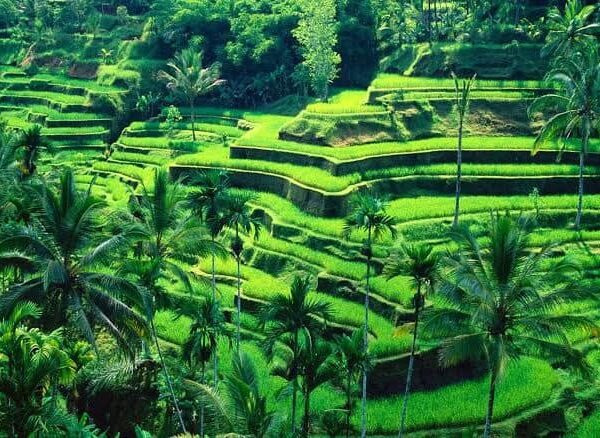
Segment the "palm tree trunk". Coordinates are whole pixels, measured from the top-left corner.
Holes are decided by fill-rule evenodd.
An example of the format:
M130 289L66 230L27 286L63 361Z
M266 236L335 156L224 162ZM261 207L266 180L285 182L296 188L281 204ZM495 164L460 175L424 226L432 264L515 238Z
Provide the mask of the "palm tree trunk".
M462 171L462 146L463 124L463 118L461 115L459 118L458 140L457 151L457 177L456 181L455 202L455 208L453 224L454 228L458 226L458 222L460 206L461 183Z
M239 353L241 337L240 331L241 329L241 270L240 265L241 261L240 259L241 253L236 254L237 268L237 305L236 340L236 347L238 355ZM236 223L236 243L239 243L239 227Z
M166 365L159 342L157 336L153 319L151 317L150 321L152 333L155 343L161 364L173 402L178 418L183 434L187 433L179 406Z
M310 420L310 392L308 388L303 392L305 392L304 397L304 413L302 433L303 437L307 438L309 436Z
M348 372L347 380L346 385L346 410L347 408L346 417L346 438L349 438L350 434L350 421L352 412L351 411L351 402L352 404L351 395L352 372Z
M215 239L214 235L211 237L212 241L213 251L211 255L211 282L212 294L213 302L216 302L216 265L216 258L214 253ZM217 351L213 351L213 385L216 390L218 383L218 356Z
M297 397L297 393L298 389L297 384L297 378L294 376L292 383L292 405L291 420L291 424L292 436L295 436L296 428L296 419Z
M419 314L421 299L421 283L419 282L417 286L417 293L415 296L415 312L414 310L415 321L411 351L407 373L407 376L403 403L401 417L401 422L398 437L402 438L404 431L407 412L407 407L412 381L414 366L414 361L416 349L417 334L418 330Z
M366 355L368 351L368 323L369 311L370 277L372 242L371 244L372 230L369 226L367 243L369 252L367 258L366 286L365 301L365 309L364 332L363 346L365 354ZM367 414L367 383L368 373L366 369L363 369L362 380L361 420L361 438L366 438Z
M297 393L298 389L296 372L298 349L298 333L297 330L294 334L293 345L294 353L292 375L293 379L292 384L292 401L291 424L291 435L295 437L296 429L296 419L297 397Z
M576 229L580 228L583 210L583 204L584 182L584 171L585 163L584 165L585 152L587 149L588 136L584 136L584 143L583 148L579 155L579 173L578 196L578 201L577 214L575 224Z
M190 99L190 104L192 131L192 135L193 141L196 141L195 126L195 113L194 100L192 99Z
M200 423L200 437L204 437L204 425L205 419L204 404L201 404ZM204 384L205 378L205 363L206 362L202 361L201 372L201 383Z
M493 415L493 411L495 394L495 390L497 378L497 367L494 363L492 370L491 369L490 384L489 395L484 433L483 438L489 438L491 434L491 426Z

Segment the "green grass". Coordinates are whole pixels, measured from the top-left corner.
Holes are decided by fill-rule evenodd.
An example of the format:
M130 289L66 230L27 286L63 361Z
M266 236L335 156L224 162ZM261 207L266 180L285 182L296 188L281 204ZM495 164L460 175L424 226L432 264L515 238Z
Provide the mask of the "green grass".
M600 410L595 410L589 417L585 418L579 427L572 433L567 436L573 438L597 438L600 430Z
M103 161L98 161L93 163L93 169L100 171L112 173L125 176L144 183L147 185L152 181L153 171L150 167L146 169L129 164L125 164Z
M489 382L487 378L463 382L427 392L416 392L411 394L408 406L407 430L411 431L435 428L472 425L483 426L487 399ZM525 358L509 365L505 375L498 383L494 411L494 420L499 421L534 406L550 401L559 382L557 374L547 363L533 359ZM381 400L373 400L368 402L368 423L371 434L379 433L384 434L396 432L399 420L399 407L402 403L402 395ZM355 425L359 420L358 413L354 418Z
M212 133L219 135L224 135L230 137L240 137L244 132L235 127L219 124L197 122L195 125L195 130ZM149 122L132 122L128 128L130 131L161 130L166 132L169 127L167 123ZM191 131L192 127L192 123L176 123L173 127L177 130L184 130Z
M353 173L340 176L334 176L321 168L258 160L238 159L230 159L225 148L218 146L208 146L199 153L180 156L175 161L176 165L203 166L270 173L289 178L305 186L331 193L342 192L349 189L353 185L363 182L381 179L415 176L447 176L452 177L455 173L456 169L454 164L437 164L422 166L406 166L368 171L362 174L358 173ZM574 165L552 164L475 164L465 163L463 167L463 176L540 176L563 175L578 175L578 166ZM598 174L600 168L588 166L585 174Z
M378 89L435 88L443 88L454 89L454 81L450 78L411 77L398 74L380 73L371 84L371 88ZM529 80L499 80L477 79L473 89L491 88L495 89L512 88L534 89L547 87L543 81Z
M365 158L370 156L441 150L456 150L456 138L433 138L403 142L389 142L350 146L339 148L312 145L278 139L279 128L290 119L286 117L282 117L282 120L273 120L266 124L260 125L243 136L236 144L244 146L250 146L302 153L303 154L321 156L337 160L344 161ZM531 150L534 141L534 137L487 137L475 136L463 138L463 148L470 150ZM600 142L592 141L591 152L600 152Z
M5 90L0 92L0 97L3 96L19 97L20 96L25 97L29 97L40 98L59 103L70 104L84 104L87 102L87 98L83 96L54 92L44 91L24 90L20 91Z
M143 154L124 152L116 151L111 155L111 159L118 161L154 165L159 165L157 166L165 165L169 160L169 158L163 155L151 154Z

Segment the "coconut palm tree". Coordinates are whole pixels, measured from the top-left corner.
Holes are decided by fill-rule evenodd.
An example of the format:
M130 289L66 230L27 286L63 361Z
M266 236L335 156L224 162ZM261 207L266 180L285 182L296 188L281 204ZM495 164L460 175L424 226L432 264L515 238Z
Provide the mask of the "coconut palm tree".
M470 229L460 228L451 235L459 248L458 252L445 258L436 292L445 304L427 312L426 327L430 332L445 338L440 348L440 361L445 366L452 366L465 361L486 360L490 375L489 394L484 432L485 438L491 435L495 393L498 380L509 361L524 356L531 356L569 364L584 372L588 370L583 354L569 345L567 333L595 330L595 324L585 317L556 312L567 304L583 300L598 300L583 284L579 267L566 258L556 261L550 259L554 245L531 252L528 246L529 231L527 222L523 218L515 219L507 215L495 215L489 227L489 244L482 248Z
M561 152L571 146L566 141L574 137L580 139L581 143L575 145L579 154L578 203L575 224L576 229L580 227L583 210L584 176L585 158L589 150L589 141L592 134L597 131L600 126L600 60L597 47L583 46L582 50L573 54L571 58L565 59L547 75L547 80L558 85L558 90L535 99L529 109L530 117L541 112L551 114L537 136L532 149L532 155L538 152L541 148L558 145Z
M224 212L220 220L221 223L236 233L231 243L231 250L236 260L237 268L237 303L236 326L236 351L239 351L240 343L241 301L241 257L244 247L244 243L240 235L240 231L247 234L252 234L256 240L259 236L261 225L260 220L252 216L252 210L248 203L255 199L255 195L248 193L237 193L229 195L225 200L224 207Z
M580 49L581 46L596 43L596 37L600 32L600 24L593 22L593 15L596 10L596 5L590 5L584 6L580 0L567 0L563 13L556 7L552 7L547 14L547 21L549 30L547 35L546 44L542 50L542 56L546 56L555 55L554 64L556 65L560 64L559 59L564 55L568 55Z
M413 297L414 315L413 337L405 388L405 392L402 409L400 427L398 436L403 437L406 417L408 400L410 392L414 367L419 319L421 311L423 310L425 302L425 295L427 291L431 291L437 274L438 258L431 245L420 243L407 243L402 245L400 252L391 256L384 269L384 273L390 278L402 275L403 276L410 276L416 287L415 293Z
M105 221L104 210L105 204L91 195L91 188L82 192L76 189L72 171L66 170L61 176L57 193L44 186L39 201L39 207L32 225L19 224L11 228L9 233L0 237L0 266L18 268L24 273L22 280L10 287L8 292L0 297L0 315L7 315L20 301L32 301L43 306L42 326L51 330L67 324L76 327L91 345L95 345L94 326L102 326L115 338L123 350L131 353L136 341L147 334L147 326L143 318L125 303L139 299L139 292L134 284L120 276L109 273L114 264L115 256L129 248L129 237L127 229L114 235L106 235L102 230Z
M199 186L199 190L191 193L188 197L189 204L193 211L200 216L203 221L208 227L213 245L216 246L216 240L223 231L224 224L222 220L223 208L228 192L229 184L227 171L221 170L209 170L200 174L193 182L193 184ZM213 251L211 254L211 280L212 300L217 301L216 274L216 255ZM213 384L216 388L218 381L218 354L213 355L213 365L214 371Z
M297 379L299 371L297 366L299 362L300 348L300 336L304 333L309 339L315 339L326 321L330 319L332 314L332 309L330 304L309 296L311 285L311 277L301 277L297 276L293 280L290 293L277 295L268 303L262 307L259 318L267 336L267 350L270 356L275 342L280 341L284 335L290 335L290 345L291 359L287 362L290 366L284 373L289 376L292 383L292 395L291 424L292 436L296 431L295 425L298 383Z
M192 131L193 140L196 141L195 126L195 104L198 98L212 91L224 83L226 81L219 79L221 67L219 63L214 63L206 68L202 68L202 53L197 52L189 48L183 50L176 55L173 61L167 64L172 72L159 71L158 75L159 79L165 81L168 89L177 96L184 100L189 104L191 113Z
M457 173L455 195L455 207L453 223L453 227L457 227L460 207L461 182L462 174L462 144L464 124L469 109L470 95L471 90L477 75L473 75L470 79L460 81L453 71L452 76L454 81L455 93L455 100L454 104L458 119L458 127L457 160Z
M52 428L56 411L63 411L54 403L48 403L46 399L58 385L70 385L75 376L75 365L61 347L63 334L61 329L57 329L47 335L36 328L27 328L25 324L40 318L42 313L40 308L31 302L20 302L12 310L8 317L0 322L0 427L13 436L23 437L44 430L51 435L58 431Z
M337 375L338 371L333 353L334 349L330 343L320 338L312 338L305 335L300 345L299 356L300 373L302 376L301 385L304 401L304 411L301 436L308 438L310 431L310 402L312 392L320 386L330 381Z
M189 335L182 347L182 353L183 357L188 363L194 369L199 363L201 368L200 383L205 383L205 367L210 358L216 356L219 337L223 335L224 331L224 317L218 301L214 300L210 297L206 297L202 302L200 306L194 305L187 306L182 310L181 314L192 318L192 322ZM200 436L204 436L204 411L201 407L200 424Z
M27 128L18 136L17 143L18 148L22 149L22 158L21 167L22 173L26 176L30 176L34 174L37 168L37 164L36 163L42 150L45 150L49 152L53 151L52 145L43 137L41 131L43 126L35 124Z
M349 437L351 428L350 421L353 409L352 392L353 385L355 385L358 379L365 369L369 368L369 359L363 348L363 335L362 330L355 330L351 336L346 335L342 335L335 338L338 358L338 369L343 370L345 375L343 384L346 398L345 413L345 423L346 437Z
M346 217L343 232L343 236L348 239L353 231L361 231L366 232L367 236L362 248L362 252L366 259L366 285L364 306L365 310L365 315L363 331L364 352L368 352L368 338L369 304L371 265L373 253L372 243L385 233L389 233L394 239L397 235L396 226L396 221L393 217L386 214L386 203L382 198L377 196L371 192L356 193L350 200L350 214ZM366 425L367 369L363 370L361 411L362 409L361 422L361 437L366 438Z
M123 273L133 274L138 278L141 288L147 292L140 304L148 321L178 418L181 427L185 432L185 426L154 326L154 317L157 310L169 303L168 292L159 284L159 279L172 277L178 280L186 291L193 291L189 274L180 266L179 262L187 262L219 252L224 253L221 247L211 240L199 220L186 214L183 209L186 203L184 189L179 181L170 182L168 172L157 168L150 191L144 184L142 196L132 200L133 222L138 228L141 257L130 261L123 266Z

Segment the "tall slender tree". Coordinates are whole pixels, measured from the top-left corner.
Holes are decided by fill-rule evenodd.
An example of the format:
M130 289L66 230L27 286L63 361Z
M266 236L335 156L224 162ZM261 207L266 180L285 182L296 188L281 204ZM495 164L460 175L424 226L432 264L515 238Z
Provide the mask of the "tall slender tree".
M216 246L216 240L223 231L224 223L222 218L228 193L229 183L228 173L223 170L211 170L206 172L202 172L193 182L200 189L189 194L189 204L195 213L198 214L203 221L208 227L213 245ZM217 302L216 271L216 260L217 254L213 251L211 254L211 282L212 300ZM218 382L218 354L213 355L213 367L214 371L213 380L213 386L216 387Z
M454 81L455 93L455 108L458 118L458 127L457 160L457 171L455 197L455 207L453 223L453 228L458 225L460 205L462 170L462 144L464 124L469 109L470 95L471 90L477 75L473 75L470 79L466 79L460 80L452 71L452 76Z
M343 385L346 399L345 404L345 422L346 438L349 438L351 431L351 425L350 421L353 413L353 387L357 382L364 370L369 368L369 357L364 351L362 330L355 330L351 336L345 335L338 336L335 340L337 351L339 369L342 369L344 373L343 380Z
M362 250L363 254L366 258L366 285L364 307L365 311L363 339L364 351L368 354L369 312L369 305L371 266L373 254L373 242L387 232L394 238L397 236L396 221L393 217L386 214L386 202L381 198L370 192L355 194L350 201L350 213L345 220L343 232L344 237L348 239L354 231L361 231L367 234ZM367 379L368 372L364 368L362 379L361 422L361 437L366 438L367 414L366 410L367 392Z
M566 140L578 136L580 143L574 145L579 155L578 200L575 227L580 228L583 211L584 177L585 159L589 149L590 138L600 127L600 59L597 45L585 45L569 58L563 59L556 68L552 69L547 76L548 81L557 85L558 90L535 99L529 109L530 116L541 113L551 114L540 131L533 145L532 154L537 153L542 147L558 147L561 152L572 147Z
M523 218L515 219L507 215L494 215L489 230L489 245L482 247L470 229L461 228L452 233L453 239L460 251L445 258L437 292L446 304L429 310L425 323L428 330L444 338L439 352L442 365L450 366L467 361L487 361L490 376L489 393L483 437L489 438L491 434L495 396L498 380L509 361L524 356L532 356L568 364L585 373L589 370L583 354L569 345L567 333L590 332L596 328L594 322L586 317L565 314L557 310L566 304L587 300L597 301L598 297L585 286L579 267L566 257L558 261L551 261L553 245L532 252L529 248L529 231L527 222Z
M215 245L198 219L183 212L186 202L184 189L179 181L171 182L167 170L157 169L150 189L144 186L142 196L132 200L133 221L139 228L140 257L129 261L123 268L124 272L136 275L142 288L146 291L141 306L148 321L167 383L180 424L181 429L185 431L185 427L175 392L164 359L155 329L154 318L156 311L168 303L168 295L158 280L170 276L178 280L186 291L193 291L189 275L177 262L208 256L219 251L221 246Z
M384 269L384 273L390 278L402 275L411 277L415 285L415 293L413 297L414 317L413 335L410 358L407 373L404 398L402 408L400 426L398 436L400 438L404 435L404 431L407 412L408 400L411 388L414 366L414 362L416 350L419 319L425 304L425 300L426 292L433 290L433 286L437 273L438 258L437 253L433 252L433 246L425 244L412 244L408 243L401 246L400 252L391 256Z
M314 390L320 386L332 380L336 375L338 371L334 358L332 345L324 339L307 337L305 332L304 341L300 343L299 358L299 362L302 376L301 387L303 395L304 409L301 433L301 437L308 438L310 431L310 406L311 396Z
M265 328L268 340L267 347L268 353L272 353L274 343L280 341L283 335L291 336L290 342L291 358L289 362L290 368L285 372L289 374L292 386L291 431L292 435L297 431L295 426L298 385L297 377L299 372L298 368L300 352L300 336L304 333L309 339L316 339L322 329L325 322L331 318L332 310L330 304L316 299L310 296L311 281L309 277L295 277L289 294L279 294L261 309L260 316L261 325Z
M37 162L40 152L44 150L51 152L54 150L50 143L41 133L42 129L41 125L36 124L27 128L18 136L17 143L18 147L22 150L21 172L26 176L30 176L34 174L37 168Z
M210 297L206 297L200 306L186 306L182 311L183 314L192 318L192 322L189 335L182 347L183 356L190 366L194 368L200 365L200 383L205 384L205 371L206 363L213 357L217 355L218 340L224 333L224 317L219 302ZM200 436L205 436L205 422L204 407L201 405L200 422Z
M236 260L237 268L237 303L236 326L236 351L239 351L241 338L241 326L241 258L244 247L244 243L241 237L240 233L252 234L257 240L261 229L261 224L259 220L252 216L252 211L249 203L254 199L254 195L247 193L235 193L227 197L225 203L224 213L221 218L222 224L233 230L235 234L231 243L231 250Z
M158 77L165 82L168 89L177 96L184 100L189 104L192 127L192 137L195 142L196 139L195 124L195 105L199 97L207 94L226 82L219 78L221 67L219 63L214 63L208 67L203 68L202 57L202 53L197 52L190 48L187 48L178 53L172 61L167 64L171 72L162 70L158 72Z

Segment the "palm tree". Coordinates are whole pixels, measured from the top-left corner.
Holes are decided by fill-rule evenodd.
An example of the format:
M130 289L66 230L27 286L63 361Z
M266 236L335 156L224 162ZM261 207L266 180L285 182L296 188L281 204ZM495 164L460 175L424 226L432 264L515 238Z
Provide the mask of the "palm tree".
M596 44L596 37L600 32L600 23L590 22L596 9L595 5L584 6L580 0L567 0L563 13L556 7L552 7L547 14L547 19L549 31L546 44L542 50L542 56L556 55L554 64L561 64L557 61L564 55L568 55L578 50L583 45Z
M302 437L308 437L310 430L310 401L312 392L317 388L335 377L338 371L334 358L332 345L324 340L317 338L314 339L306 335L302 337L305 341L300 343L299 356L300 373L302 376L302 383L301 387L304 399L304 413L302 425Z
M51 145L41 134L42 126L37 124L35 124L24 130L17 139L17 146L23 150L22 157L22 171L25 176L30 176L34 174L37 167L36 163L40 153L43 149L50 152L54 151Z
M290 294L278 294L269 303L264 305L259 316L262 326L265 330L268 340L267 349L270 354L275 342L280 341L284 335L290 335L290 345L291 359L287 362L290 366L284 374L289 375L292 384L292 401L291 424L292 436L296 431L295 425L298 383L297 378L299 371L297 366L299 361L300 349L299 336L304 332L308 338L314 339L321 330L324 322L331 318L332 312L330 304L309 296L311 285L310 277L295 277L292 283Z
M206 297L200 306L189 306L189 308L182 309L182 314L191 317L193 321L190 327L190 333L182 348L183 357L193 369L200 363L201 369L200 383L205 384L205 365L211 358L217 355L218 338L224 333L224 317L219 302L210 297ZM204 411L201 407L200 424L200 436L204 436Z
M453 227L457 227L458 223L460 204L462 169L462 143L464 123L468 111L470 99L470 92L476 78L475 74L469 79L460 81L456 75L452 72L452 76L454 81L455 93L455 107L458 117L458 133L457 156L457 172L455 196L455 207L453 223Z
M17 143L17 135L12 131L7 128L6 122L0 119L0 181L4 182L5 180L16 178L16 172L17 152L18 148Z
M72 170L66 170L61 176L57 194L45 186L40 196L39 207L32 225L17 224L5 237L0 237L0 266L17 268L26 274L20 282L10 287L8 292L0 297L0 315L7 315L20 301L30 301L43 305L44 315L41 321L46 328L53 329L68 324L76 327L90 344L95 346L94 325L100 325L113 335L124 351L131 352L135 341L147 334L147 327L144 320L125 303L140 299L136 286L119 275L110 274L103 267L111 268L115 255L128 248L129 238L127 230L113 235L106 235L102 232L104 203L91 196L91 187L85 192L76 191Z
M580 227L583 207L584 177L585 158L589 149L590 136L600 127L600 61L596 47L583 46L582 50L572 55L571 59L563 59L557 67L549 72L547 79L559 86L558 91L547 94L536 99L529 108L530 117L542 111L551 112L552 116L547 120L538 135L533 145L532 154L537 153L541 147L550 145L555 146L558 142L561 153L567 147L566 140L576 136L581 139L581 144L577 146L579 155L578 202L575 224L576 228Z
M157 169L154 176L153 185L150 191L144 185L141 199L134 198L132 207L135 224L139 227L139 234L142 258L130 261L122 268L125 273L136 275L143 289L147 291L141 303L153 337L181 428L185 431L185 426L154 326L154 318L157 308L165 306L169 302L168 294L158 281L170 275L177 279L187 291L192 291L191 281L188 274L178 263L205 256L219 251L220 247L208 238L205 229L195 217L184 215L183 208L186 202L184 189L180 182L170 182L168 172L162 169Z
M345 422L346 438L350 436L352 409L353 405L352 396L352 387L357 381L364 369L368 369L369 363L369 359L363 348L363 333L359 329L353 332L352 336L342 335L335 339L338 355L338 368L344 371L345 376L344 389L346 398L345 413Z
M228 194L229 181L227 172L223 170L211 170L206 172L202 172L193 183L201 188L188 196L190 206L201 218L208 226L213 246L216 245L216 240L223 230L224 223L221 219L225 200ZM216 286L216 255L213 251L211 254L211 280L212 300L217 301ZM218 354L213 355L213 365L214 371L213 384L216 388L218 381Z
M423 309L425 304L425 292L432 290L437 271L438 258L431 245L421 243L417 244L406 243L401 248L400 253L392 255L384 269L384 273L390 278L402 275L411 277L416 286L416 290L413 297L414 317L413 338L405 388L405 393L403 402L400 427L398 436L403 437L406 417L408 400L410 392L414 367L414 362L420 313Z
M490 437L496 385L508 361L524 356L532 356L572 365L582 372L588 371L583 354L568 345L567 332L588 331L595 329L594 323L586 317L562 314L556 311L567 304L589 299L598 300L583 284L581 273L577 265L565 258L557 262L552 260L553 245L534 251L528 249L528 223L522 218L516 220L507 215L497 216L492 217L489 232L489 246L482 248L470 229L460 228L453 233L453 240L460 247L458 252L445 258L437 292L445 304L427 312L426 327L430 332L446 338L441 344L440 361L445 366L452 366L462 362L486 359L490 375L489 395L484 432L484 438Z
M231 244L231 250L236 260L237 266L237 293L236 338L236 351L239 352L240 342L241 302L241 257L244 247L244 243L240 236L240 232L253 235L256 240L259 236L261 224L257 218L253 217L249 202L255 199L255 195L248 193L236 193L227 196L224 205L224 213L220 220L222 224L235 231L235 234Z
M188 48L183 50L175 56L175 59L167 64L172 73L160 70L158 74L159 79L165 81L167 88L177 96L187 101L190 107L191 113L192 130L193 140L196 141L195 126L195 104L198 97L207 94L224 83L226 81L219 79L221 67L219 63L214 63L210 66L206 68L202 68L202 54Z
M61 347L63 334L61 329L57 329L47 335L36 328L27 328L24 323L39 319L42 313L40 308L30 302L20 302L13 308L7 319L0 321L0 426L14 436L22 437L44 430L53 435L51 426L58 407L56 402L47 403L46 397L50 396L58 385L70 385L75 376L75 365Z
M267 398L260 390L261 384L256 368L248 354L243 352L239 355L234 355L233 365L231 373L225 377L224 382L225 391L221 392L207 386L191 381L186 381L188 389L200 399L215 424L220 426L218 433L234 432L241 436L252 436L258 438L263 438L269 434L274 424L275 414L272 410L268 409Z
M345 220L343 232L343 236L348 239L353 231L357 230L362 231L366 231L367 236L362 249L363 255L366 256L366 286L364 306L365 308L365 315L363 331L363 341L365 354L368 352L368 327L369 305L371 262L373 254L372 246L373 242L387 232L394 238L396 237L396 221L393 217L386 214L386 201L370 192L358 193L351 198L350 203L351 212ZM361 411L362 409L361 424L361 437L366 438L366 426L367 370L363 369Z

